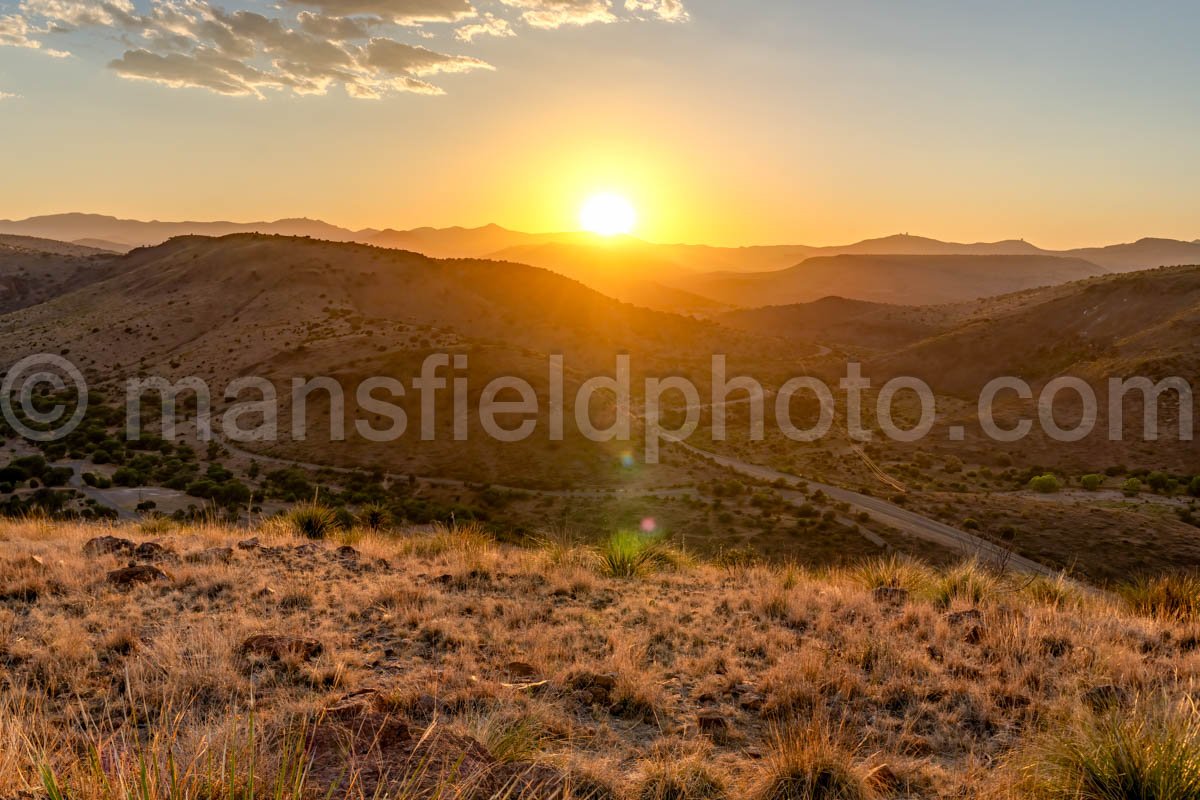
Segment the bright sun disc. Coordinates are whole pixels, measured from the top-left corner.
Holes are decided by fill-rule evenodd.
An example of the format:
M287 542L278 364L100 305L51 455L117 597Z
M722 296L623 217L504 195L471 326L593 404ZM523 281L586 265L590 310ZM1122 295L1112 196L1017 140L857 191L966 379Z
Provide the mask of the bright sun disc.
M636 223L636 213L632 205L624 198L614 194L605 194L594 195L586 201L581 211L580 220L584 230L605 236L631 233Z

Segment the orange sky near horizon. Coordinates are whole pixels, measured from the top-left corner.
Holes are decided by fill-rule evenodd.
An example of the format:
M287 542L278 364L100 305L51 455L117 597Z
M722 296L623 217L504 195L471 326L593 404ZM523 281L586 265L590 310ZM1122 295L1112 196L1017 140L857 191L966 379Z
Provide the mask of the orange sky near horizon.
M786 0L587 3L589 17L562 21L558 4L474 2L478 14L461 20L386 27L402 57L347 47L358 83L320 85L295 93L279 86L230 90L224 75L129 75L165 57L144 50L139 62L125 48L144 45L118 30L81 25L13 48L15 0L0 0L0 152L6 153L0 219L80 210L136 219L253 221L305 216L354 229L499 225L532 233L578 229L580 208L589 196L606 191L628 198L639 214L634 236L663 243L833 245L904 232L963 243L1021 238L1048 249L1093 246L1147 237L1200 239L1200 103L1191 78L1200 72L1200 52L1190 39L1200 14L1192 3L1167 1L1155 14L1115 2L1074 0L1007 8L963 7L927 0L901 6L863 1L815 7ZM231 6L297 27L316 18L265 0L233 0ZM353 95L387 85L383 68L430 91L389 93L365 101ZM267 73L286 61L263 39L254 69ZM506 23L500 35L477 35L481 20ZM141 13L166 0L122 0ZM50 19L30 18L28 30L56 30ZM378 7L406 7L412 0L379 0ZM304 33L311 46L335 44Z

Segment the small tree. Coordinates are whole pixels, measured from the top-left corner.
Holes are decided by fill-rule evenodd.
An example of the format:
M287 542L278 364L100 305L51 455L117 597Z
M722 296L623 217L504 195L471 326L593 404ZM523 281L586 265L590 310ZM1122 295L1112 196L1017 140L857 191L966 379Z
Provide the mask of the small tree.
M1142 491L1142 482L1137 478L1130 478L1122 485L1122 491L1126 497L1135 497Z
M1087 491L1092 492L1096 491L1101 488L1104 482L1104 476L1097 474L1089 474L1081 477L1080 482L1081 486Z

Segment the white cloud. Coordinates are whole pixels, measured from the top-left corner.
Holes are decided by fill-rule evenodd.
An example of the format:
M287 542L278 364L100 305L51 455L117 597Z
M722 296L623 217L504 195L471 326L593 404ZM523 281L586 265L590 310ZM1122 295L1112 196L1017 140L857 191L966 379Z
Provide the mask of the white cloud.
M625 8L629 11L646 14L652 17L667 21L680 22L688 20L688 14L682 0L625 0Z
M210 0L149 0L135 7L132 0L21 0L14 14L0 16L0 46L25 47L61 57L69 54L46 47L49 37L72 43L87 36L104 43L123 42L107 66L123 77L178 88L199 88L225 95L263 97L267 90L320 95L339 87L354 98L378 98L400 92L440 95L444 90L427 80L430 76L495 69L491 64L472 56L442 52L439 46L422 47L402 40L449 37L467 45L482 37L515 37L519 24L544 29L642 19L681 20L687 16L681 0L489 0L496 12L478 12L470 0L278 0L273 13L245 9L246 0L230 0L244 7L227 10Z
M500 0L506 5L523 10L522 20L534 28L554 29L566 26L579 26L597 23L610 23L618 21L618 17L613 13L610 0Z
M516 35L515 31L507 20L488 13L483 15L480 21L465 25L455 30L455 36L459 41L470 42L481 36L502 37L511 37Z

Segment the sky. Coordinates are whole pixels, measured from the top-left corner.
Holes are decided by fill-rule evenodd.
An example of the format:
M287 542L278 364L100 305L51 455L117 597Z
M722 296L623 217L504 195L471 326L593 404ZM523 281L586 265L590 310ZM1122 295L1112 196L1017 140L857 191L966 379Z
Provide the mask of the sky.
M142 219L247 221L306 216L353 228L499 224L532 232L575 229L585 199L601 191L624 195L638 210L637 236L657 241L722 244L832 244L904 232L960 242L1023 238L1046 248L1097 245L1152 236L1200 239L1200 47L1200 4L1189 2L881 2L774 0L111 0L0 0L0 219L79 210Z

